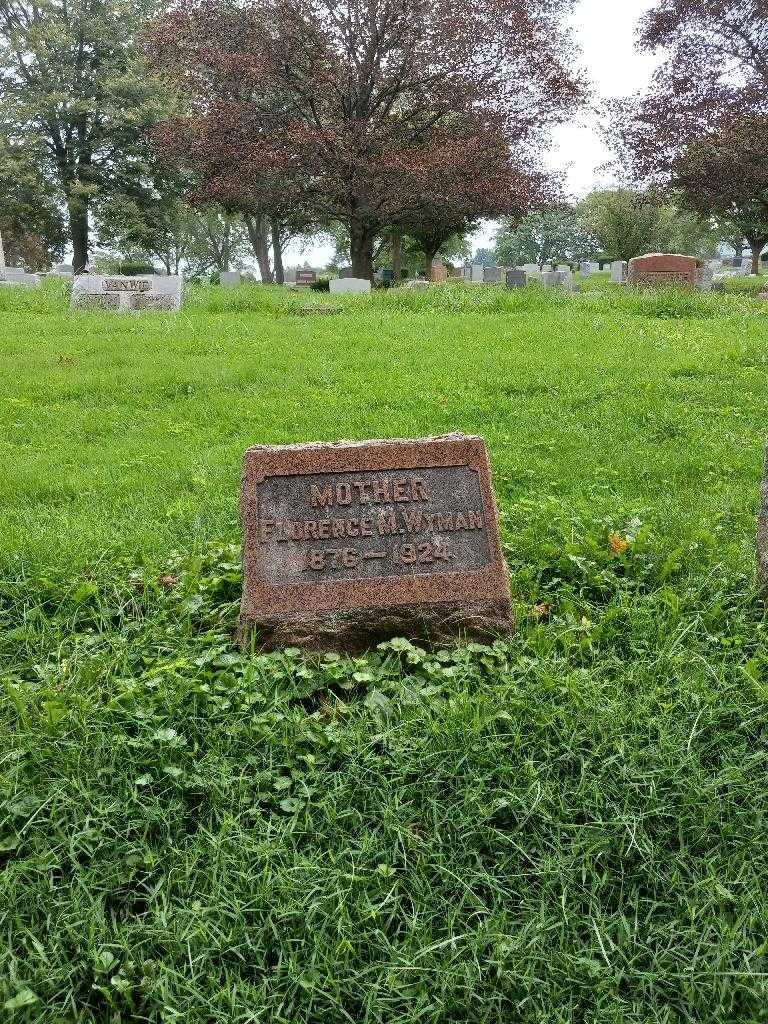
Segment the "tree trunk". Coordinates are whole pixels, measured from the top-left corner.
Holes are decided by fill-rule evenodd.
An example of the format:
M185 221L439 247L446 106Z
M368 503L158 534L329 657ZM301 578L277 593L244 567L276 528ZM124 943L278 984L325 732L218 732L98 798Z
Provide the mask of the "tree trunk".
M349 225L352 272L354 277L373 281L373 251L374 233L362 225L359 221L353 220Z
M397 232L391 232L391 239L392 264L393 280L394 284L400 282L402 278L402 236Z
M433 282L433 262L437 254L437 248L433 249L431 247L425 248L426 268L426 277L428 281Z
M272 284L274 279L269 257L269 246L267 236L267 225L266 218L260 215L258 216L246 215L245 220L250 241L259 267L262 283L267 284Z
M69 203L68 211L70 231L73 249L73 270L75 274L83 273L88 263L89 247L89 224L88 207L82 199L79 197Z
M285 282L280 233L280 225L278 221L274 219L271 222L271 234L275 283L283 286Z
M752 275L760 275L760 256L765 245L765 239L761 239L759 240L749 240L752 258L752 267L751 271Z

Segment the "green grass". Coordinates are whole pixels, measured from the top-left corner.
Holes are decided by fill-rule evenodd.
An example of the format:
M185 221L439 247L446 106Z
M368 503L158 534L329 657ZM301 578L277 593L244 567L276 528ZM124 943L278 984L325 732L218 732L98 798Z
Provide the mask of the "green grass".
M602 285L575 295L455 286L354 299L255 288L194 290L180 316L68 313L64 289L0 290L0 426L3 434L0 593L0 1020L47 1022L241 1022L397 1024L646 1024L768 1022L768 648L763 610L754 581L754 520L768 402L768 309L747 295L639 294ZM239 654L231 645L240 587L236 498L241 455L248 443L434 434L454 430L483 434L489 445L519 627L511 641L433 652L399 639L362 658L305 661L296 650L261 656Z

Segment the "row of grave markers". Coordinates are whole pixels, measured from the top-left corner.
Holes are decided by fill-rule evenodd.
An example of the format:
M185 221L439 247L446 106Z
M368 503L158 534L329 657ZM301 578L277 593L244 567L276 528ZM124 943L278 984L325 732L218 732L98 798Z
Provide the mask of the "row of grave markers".
M181 308L184 282L181 276L149 274L129 277L117 275L83 274L73 277L71 304L73 309L95 309L125 312L154 311L174 312ZM717 260L703 265L694 257L671 254L649 254L626 262L616 261L609 265L611 283L641 288L675 285L709 292L726 274L715 274L723 265ZM511 289L524 288L530 279L538 279L545 289L575 290L573 269L567 265L537 267L531 264L515 268L473 264L462 269L457 276L471 284L504 284ZM370 281L351 276L351 271L343 272L329 283L330 293L369 294L372 286ZM6 267L0 238L0 284L38 287L41 277L17 269ZM316 271L301 268L287 283L294 287L308 287L317 280ZM242 276L235 271L220 274L220 283L224 286L238 286ZM599 263L580 263L580 274L587 277L599 271ZM63 265L52 272L56 276L71 276ZM445 267L440 260L444 274L432 274L432 281L446 279ZM737 275L745 268L729 267L732 274ZM428 282L416 280L407 284L428 286Z

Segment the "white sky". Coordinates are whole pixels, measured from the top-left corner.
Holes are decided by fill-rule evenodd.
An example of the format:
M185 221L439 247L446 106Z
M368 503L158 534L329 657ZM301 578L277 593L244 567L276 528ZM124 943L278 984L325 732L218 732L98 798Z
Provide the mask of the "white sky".
M654 5L654 0L581 0L572 18L572 28L582 52L582 62L592 83L595 101L631 94L646 85L657 63L657 58L636 52L634 44L635 29L642 13ZM553 132L553 146L547 162L554 169L566 171L567 187L574 197L581 197L596 187L611 184L611 177L599 169L611 156L601 141L597 126L598 118L595 112L585 110L570 122L562 125ZM285 259L286 265L306 260L313 266L323 267L333 256L332 247L316 245L302 252L299 248L290 248ZM495 229L493 222L487 222L472 240L474 247L489 245Z

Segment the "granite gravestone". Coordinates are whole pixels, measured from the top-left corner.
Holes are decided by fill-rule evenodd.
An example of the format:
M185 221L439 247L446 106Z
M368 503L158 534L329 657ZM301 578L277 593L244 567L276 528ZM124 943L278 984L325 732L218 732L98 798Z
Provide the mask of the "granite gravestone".
M314 269L298 269L296 272L295 282L298 287L307 287L315 283L318 277Z
M470 271L470 280L474 283L482 283L484 279L484 266L481 264L472 264Z
M626 279L627 269L627 263L624 261L613 261L610 265L611 279L611 283L618 284L624 283Z
M709 265L697 267L696 274L696 288L701 291L712 291L714 283L714 269Z
M485 266L483 279L485 284L497 284L502 282L503 278L503 271L501 267L493 265L495 266Z
M370 280L351 277L344 277L346 278L331 279L329 283L329 289L331 293L348 293L369 294L371 291L371 284Z
M109 310L121 312L160 311L179 311L182 302L183 280L180 276L149 275L133 277L84 274L75 276L73 286L71 302L72 308Z
M660 287L686 287L695 288L698 262L694 257L676 254L651 254L634 258L629 261L628 284L633 287L647 288Z
M525 287L527 283L527 276L525 270L515 269L507 269L505 277L506 283L506 287L510 289L517 289Z
M297 646L312 650L362 650L395 635L446 641L463 636L478 637L508 633L512 627L508 573L499 542L497 517L486 450L482 438L456 434L437 438L252 447L245 453L241 491L244 579L240 623L240 643L247 644L252 634L258 647Z

